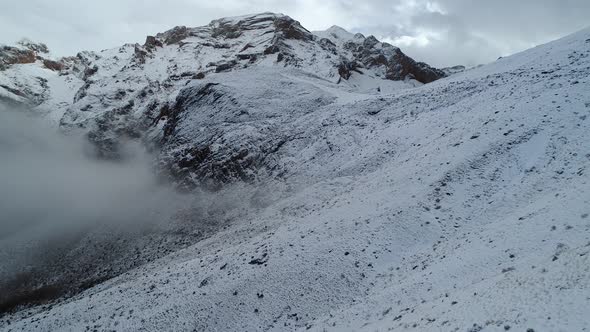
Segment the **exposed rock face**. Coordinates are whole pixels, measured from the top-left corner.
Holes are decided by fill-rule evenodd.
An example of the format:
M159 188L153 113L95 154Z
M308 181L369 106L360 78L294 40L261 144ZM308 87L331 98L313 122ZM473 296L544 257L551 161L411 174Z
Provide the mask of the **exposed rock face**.
M461 65L457 65L457 66L442 68L441 70L448 76L463 72L467 70L467 69L465 66Z
M360 68L372 68L383 72L383 78L393 80L414 79L425 84L446 76L444 72L409 58L398 48L386 43L381 43L373 36L366 37L361 34L353 35L338 27L332 28L349 35L343 43L334 43L330 34L326 37L315 35L301 26L299 22L285 15L269 13L255 15L214 20L208 26L193 28L179 26L155 36L148 36L144 45L136 45L134 50L136 61L140 65L145 64L146 58L158 48L164 45L177 45L181 47L187 44L195 44L205 47L228 50L222 60L209 62L207 67L214 67L213 72L222 72L255 64L273 54L275 62L294 67L317 64L318 60L308 58L297 49L303 46L311 54L325 54L320 57L328 58L332 57L334 61L328 61L324 69L328 69L347 80L353 72L364 73ZM238 66L227 59L232 57L238 60L249 60L244 66Z
M438 69L431 67L424 63L415 61L406 55L398 48L386 43L381 43L373 36L365 37L361 35L355 35L355 37L345 43L344 48L352 53L354 59L362 64L367 68L381 68L384 70L386 79L395 80L414 79L422 83L429 83L446 76L444 72ZM341 75L344 79L348 78Z
M277 160L281 146L296 139L296 130L287 130L296 119L313 109L330 105L334 99L309 84L292 82L282 77L273 76L270 70L259 68L264 73L258 76L253 69L234 73L231 81L216 81L212 78L186 88L180 92L175 101L161 110L155 123L164 123L162 138L159 144L162 148L161 161L183 188L189 189L201 185L214 189L220 185L238 180L249 182L255 180L262 174L280 174L283 168Z
M144 45L145 48L149 50L153 50L157 48L158 47L163 47L163 46L162 42L155 37L153 36L147 36Z
M361 74L363 73L357 69L361 67L362 66L355 61L350 62L345 60L339 65L338 69L338 73L340 77L346 80L348 80L351 76L353 71L355 71Z
M44 59L43 61L43 65L47 68L55 71L59 71L64 69L65 65L62 63L58 61L48 60L50 59Z
M345 89L355 89L354 80L359 77L375 86L372 91L379 92L381 81L416 81L427 83L445 76L443 72L407 57L399 48L379 41L375 37L349 33L337 26L323 32L311 33L295 20L282 14L264 13L253 15L215 20L205 26L192 28L181 26L147 37L143 44L127 44L118 48L99 52L80 52L77 56L58 60L43 59L40 54L47 51L45 45L32 43L16 48L5 48L0 63L30 63L40 60L44 67L58 72L63 81L72 82L72 101L59 103L63 114L58 121L64 129L82 129L88 131L88 137L98 148L100 157L117 158L118 143L122 138L141 139L163 152L162 163L183 183L190 187L205 182L221 183L236 180L251 181L262 171L275 173L280 167L272 162L277 147L289 140L281 135L247 133L237 139L224 137L228 124L240 123L258 112L255 107L268 111L268 105L274 105L279 112L273 116L283 122L310 108L325 104L330 99L325 93L317 93L316 100L293 98L294 90L307 97L317 87L301 85L296 79L282 79L283 75L297 75L312 76ZM42 105L49 97L47 82L40 80L35 95L22 88L28 83L3 88L14 96L34 100L34 105ZM183 130L205 120L195 112L209 114L204 134L189 134ZM262 101L243 103L238 91L245 89ZM299 101L285 108L285 99ZM241 82L241 86L228 84L232 79ZM256 91L251 84L257 84L263 91ZM268 125L255 130L271 130ZM283 102L268 101L269 96ZM269 81L278 86L266 87ZM209 113L216 108L219 113Z
M168 45L175 44L176 44L185 39L190 35L190 32L188 28L184 26L178 26L168 31L163 34L158 34L158 37L162 38L164 40L164 44Z
M207 107L213 107L217 104L231 104L239 107L239 101L234 99L230 90L215 83L207 83L205 84L185 89L178 96L169 115L169 119L164 129L164 141L166 145L184 146L177 155L170 159L172 174L177 178L195 177L207 179L204 184L215 185L228 182L237 179L248 181L253 179L252 168L258 165L263 156L261 152L254 144L245 140L233 146L228 145L220 149L213 147L220 136L226 135L211 123L207 132L203 133L202 137L195 146L191 141L180 138L178 134L182 131L179 126L186 125L187 112L199 111ZM183 187L190 187L196 184L189 181L183 181Z
M0 46L0 70L3 70L14 64L23 64L32 63L36 61L37 57L35 51L28 49L24 49L15 47L7 46Z
M27 39L23 39L16 44L16 46L0 46L0 70L5 70L16 64L31 64L40 61L42 66L53 71L61 71L66 69L70 69L74 71L79 71L80 65L78 59L71 57L66 57L58 59L53 59L48 56L49 50L45 44L41 43L35 43Z
M46 54L50 51L44 43L35 43L24 38L23 40L19 41L16 46L0 46L0 70L4 70L14 64L23 64L34 63L38 59L42 59L42 54Z
M38 54L45 54L49 53L49 50L47 46L43 43L36 43L30 40L26 39L21 39L17 44L22 47L30 50L37 53Z
M431 67L425 63L415 61L406 55L397 48L397 51L389 61L387 67L387 73L386 78L394 80L400 80L406 78L413 78L422 83L429 83L446 76L444 72L438 69Z
M287 16L279 16L272 21L277 30L287 39L294 39L298 40L309 41L313 40L314 36L307 30L301 26L299 22L294 20Z

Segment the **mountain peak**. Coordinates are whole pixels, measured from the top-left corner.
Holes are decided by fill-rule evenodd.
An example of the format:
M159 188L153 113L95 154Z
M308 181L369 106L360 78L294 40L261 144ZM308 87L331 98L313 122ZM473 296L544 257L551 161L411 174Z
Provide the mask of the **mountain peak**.
M226 22L230 23L237 24L241 22L250 22L254 20L271 20L282 17L287 16L281 13L267 12L260 12L262 13L257 13L237 16L233 16L221 18L213 20L210 24L214 24L216 22Z
M349 31L342 27L337 25L332 25L331 27L323 31L330 33L336 33L351 34L353 34L349 32Z
M314 31L313 33L318 36L322 38L326 38L335 44L341 46L345 43L355 40L360 41L364 39L364 36L361 34L354 34L339 26L334 25L329 28L325 30L321 31Z
M338 40L342 41L351 40L356 36L354 34L339 26L335 25L334 25L329 28L323 31L319 31L313 32L317 35L333 40Z
M278 13L265 12L263 13L221 18L211 21L208 25L199 27L189 28L182 26L175 27L165 32L157 34L156 37L164 44L176 44L190 37L194 37L205 38L212 37L218 40L237 39L245 35L249 35L248 31L260 31L266 34L271 32L280 33L287 39L301 39L312 40L312 35L308 30L302 27L300 23L288 16ZM244 36L244 39L248 38Z
M313 68L313 72L330 80L334 78L347 80L351 75L361 75L366 72L376 71L376 76L390 80L402 80L409 78L425 83L444 77L444 73L428 66L416 65L415 61L403 54L399 49L380 42L373 36L366 37L361 34L353 34L341 27L335 25L324 31L311 32L302 26L299 22L288 16L280 13L265 12L261 13L215 19L205 26L190 28L179 26L155 36L148 36L144 45L136 49L136 57L139 64L144 64L147 58L154 57L157 48L172 45L177 45L182 48L189 43L198 54L198 58L210 59L200 65L198 70L205 75L209 72L221 72L258 65L262 63L301 68Z
M49 48L43 43L34 42L26 38L24 38L16 42L15 46L4 45L0 45L0 70L5 69L14 64L20 64L33 63L39 60L54 62L48 59L44 59L49 57Z

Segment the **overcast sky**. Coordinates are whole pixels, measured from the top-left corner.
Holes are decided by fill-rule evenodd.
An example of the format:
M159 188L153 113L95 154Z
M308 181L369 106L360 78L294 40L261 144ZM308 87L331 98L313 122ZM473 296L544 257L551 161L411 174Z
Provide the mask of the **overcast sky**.
M146 35L164 31L176 25L197 26L206 24L215 18L267 11L284 13L300 21L308 30L322 30L336 24L350 31L375 36L402 48L408 55L436 66L448 66L458 64L473 65L490 62L501 56L511 54L574 32L590 25L590 0L213 0L88 0L28 0L24 1L0 1L0 43L11 44L23 37L45 42L56 55L72 55L81 50L97 50L114 47L129 42L143 42Z

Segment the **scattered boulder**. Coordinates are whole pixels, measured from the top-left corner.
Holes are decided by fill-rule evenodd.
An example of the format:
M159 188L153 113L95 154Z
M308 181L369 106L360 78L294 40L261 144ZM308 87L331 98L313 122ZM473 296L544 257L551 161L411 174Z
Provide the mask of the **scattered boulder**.
M338 72L341 78L348 80L352 74L353 71L363 74L362 73L358 68L361 66L355 61L351 61L343 60L339 66L338 67Z
M46 59L43 60L43 65L47 68L54 71L60 71L64 69L64 64L60 62Z
M234 68L237 64L238 63L234 60L228 62L217 64L216 67L215 71L216 73L228 71Z
M163 47L163 43L160 40L153 36L148 36L147 35L146 40L143 46L147 49L151 51L158 47Z

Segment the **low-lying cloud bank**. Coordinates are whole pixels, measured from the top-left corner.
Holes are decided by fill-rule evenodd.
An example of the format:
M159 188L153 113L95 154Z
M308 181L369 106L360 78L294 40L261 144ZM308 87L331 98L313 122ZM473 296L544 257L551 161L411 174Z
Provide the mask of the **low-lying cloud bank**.
M20 307L48 302L59 297L72 295L132 269L191 245L237 221L243 220L253 211L265 208L291 191L290 186L280 181L263 185L240 183L228 184L215 193L197 189L189 193L178 193L170 183L157 177L152 169L153 159L140 145L127 144L117 161L97 158L95 149L84 135L65 135L28 111L0 105L0 263L0 313L16 310Z
M116 233L163 225L187 202L187 197L179 194L156 178L150 166L149 156L136 146L128 146L122 160L110 161L94 158L92 148L83 136L64 136L55 128L48 127L43 121L21 110L13 110L0 104L0 262L0 286L16 275L21 275L38 266L49 262L48 253L63 254L76 245L71 243L93 229L106 229Z

